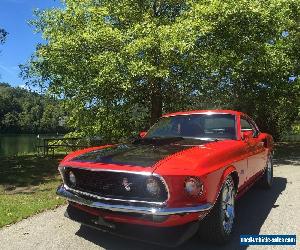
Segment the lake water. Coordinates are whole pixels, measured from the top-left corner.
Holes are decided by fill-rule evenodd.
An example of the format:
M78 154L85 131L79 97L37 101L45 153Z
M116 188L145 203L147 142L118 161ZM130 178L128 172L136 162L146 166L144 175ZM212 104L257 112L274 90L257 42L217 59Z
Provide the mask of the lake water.
M0 156L8 156L22 154L31 153L36 152L36 147L38 143L38 140L36 135L28 135L24 134L12 135L6 135L0 134Z

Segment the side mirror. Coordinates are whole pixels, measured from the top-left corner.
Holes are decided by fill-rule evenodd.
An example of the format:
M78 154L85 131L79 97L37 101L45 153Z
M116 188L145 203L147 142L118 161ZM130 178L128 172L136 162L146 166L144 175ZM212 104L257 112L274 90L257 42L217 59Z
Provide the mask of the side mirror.
M253 138L253 131L252 130L250 131L251 130L242 132L242 140L246 141L250 139L251 138Z
M253 138L257 138L259 135L259 133L256 129L253 133Z
M144 136L148 133L145 131L143 131L139 133L139 135L141 138L146 137Z

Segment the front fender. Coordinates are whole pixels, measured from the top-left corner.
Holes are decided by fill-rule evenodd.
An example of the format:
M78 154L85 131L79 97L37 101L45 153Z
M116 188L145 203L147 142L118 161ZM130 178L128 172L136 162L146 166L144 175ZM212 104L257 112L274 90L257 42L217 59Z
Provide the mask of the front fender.
M232 166L227 167L224 171L220 181L219 184L219 189L221 192L221 189L223 185L223 184L228 176L231 175L233 176L233 178L236 190L238 189L239 178L238 173L238 172L235 167L231 165Z
M207 200L213 204L215 204L218 198L221 191L223 185L226 179L229 175L233 175L233 177L236 189L237 189L238 185L238 174L236 168L232 165L225 167L218 170L208 175L207 178L208 182L210 183L207 188ZM211 185L212 183L216 183L215 185Z

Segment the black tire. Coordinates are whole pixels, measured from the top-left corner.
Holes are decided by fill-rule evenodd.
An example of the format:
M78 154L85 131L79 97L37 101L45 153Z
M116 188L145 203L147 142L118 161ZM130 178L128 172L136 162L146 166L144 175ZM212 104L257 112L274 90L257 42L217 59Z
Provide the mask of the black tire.
M271 153L268 157L268 158L264 172L264 173L259 182L260 187L264 188L265 189L270 189L272 187L273 179L273 162Z
M228 176L225 181L216 203L208 215L200 222L199 229L199 235L200 239L215 244L222 245L226 243L231 239L233 230L234 222L234 202L236 191L233 179L231 176ZM227 209L227 205L226 205L224 200L226 193L229 187L232 189L231 200L232 198L232 207ZM227 215L230 214L229 216L233 216L230 219ZM226 213L225 210L231 211L228 213ZM226 226L226 222L227 223L232 224ZM223 208L226 207L226 209Z

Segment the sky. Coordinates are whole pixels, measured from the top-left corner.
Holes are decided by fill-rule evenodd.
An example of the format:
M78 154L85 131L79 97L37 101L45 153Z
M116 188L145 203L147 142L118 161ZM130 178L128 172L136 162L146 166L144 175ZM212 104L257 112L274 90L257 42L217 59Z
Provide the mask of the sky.
M24 82L19 76L20 71L18 65L26 63L30 58L30 57L35 50L36 45L41 42L45 42L42 38L41 34L34 34L34 27L29 26L28 21L34 18L33 11L36 9L42 9L62 6L60 0L0 0L0 27L5 29L9 33L4 45L0 45L0 82L6 82L13 86L25 87Z

